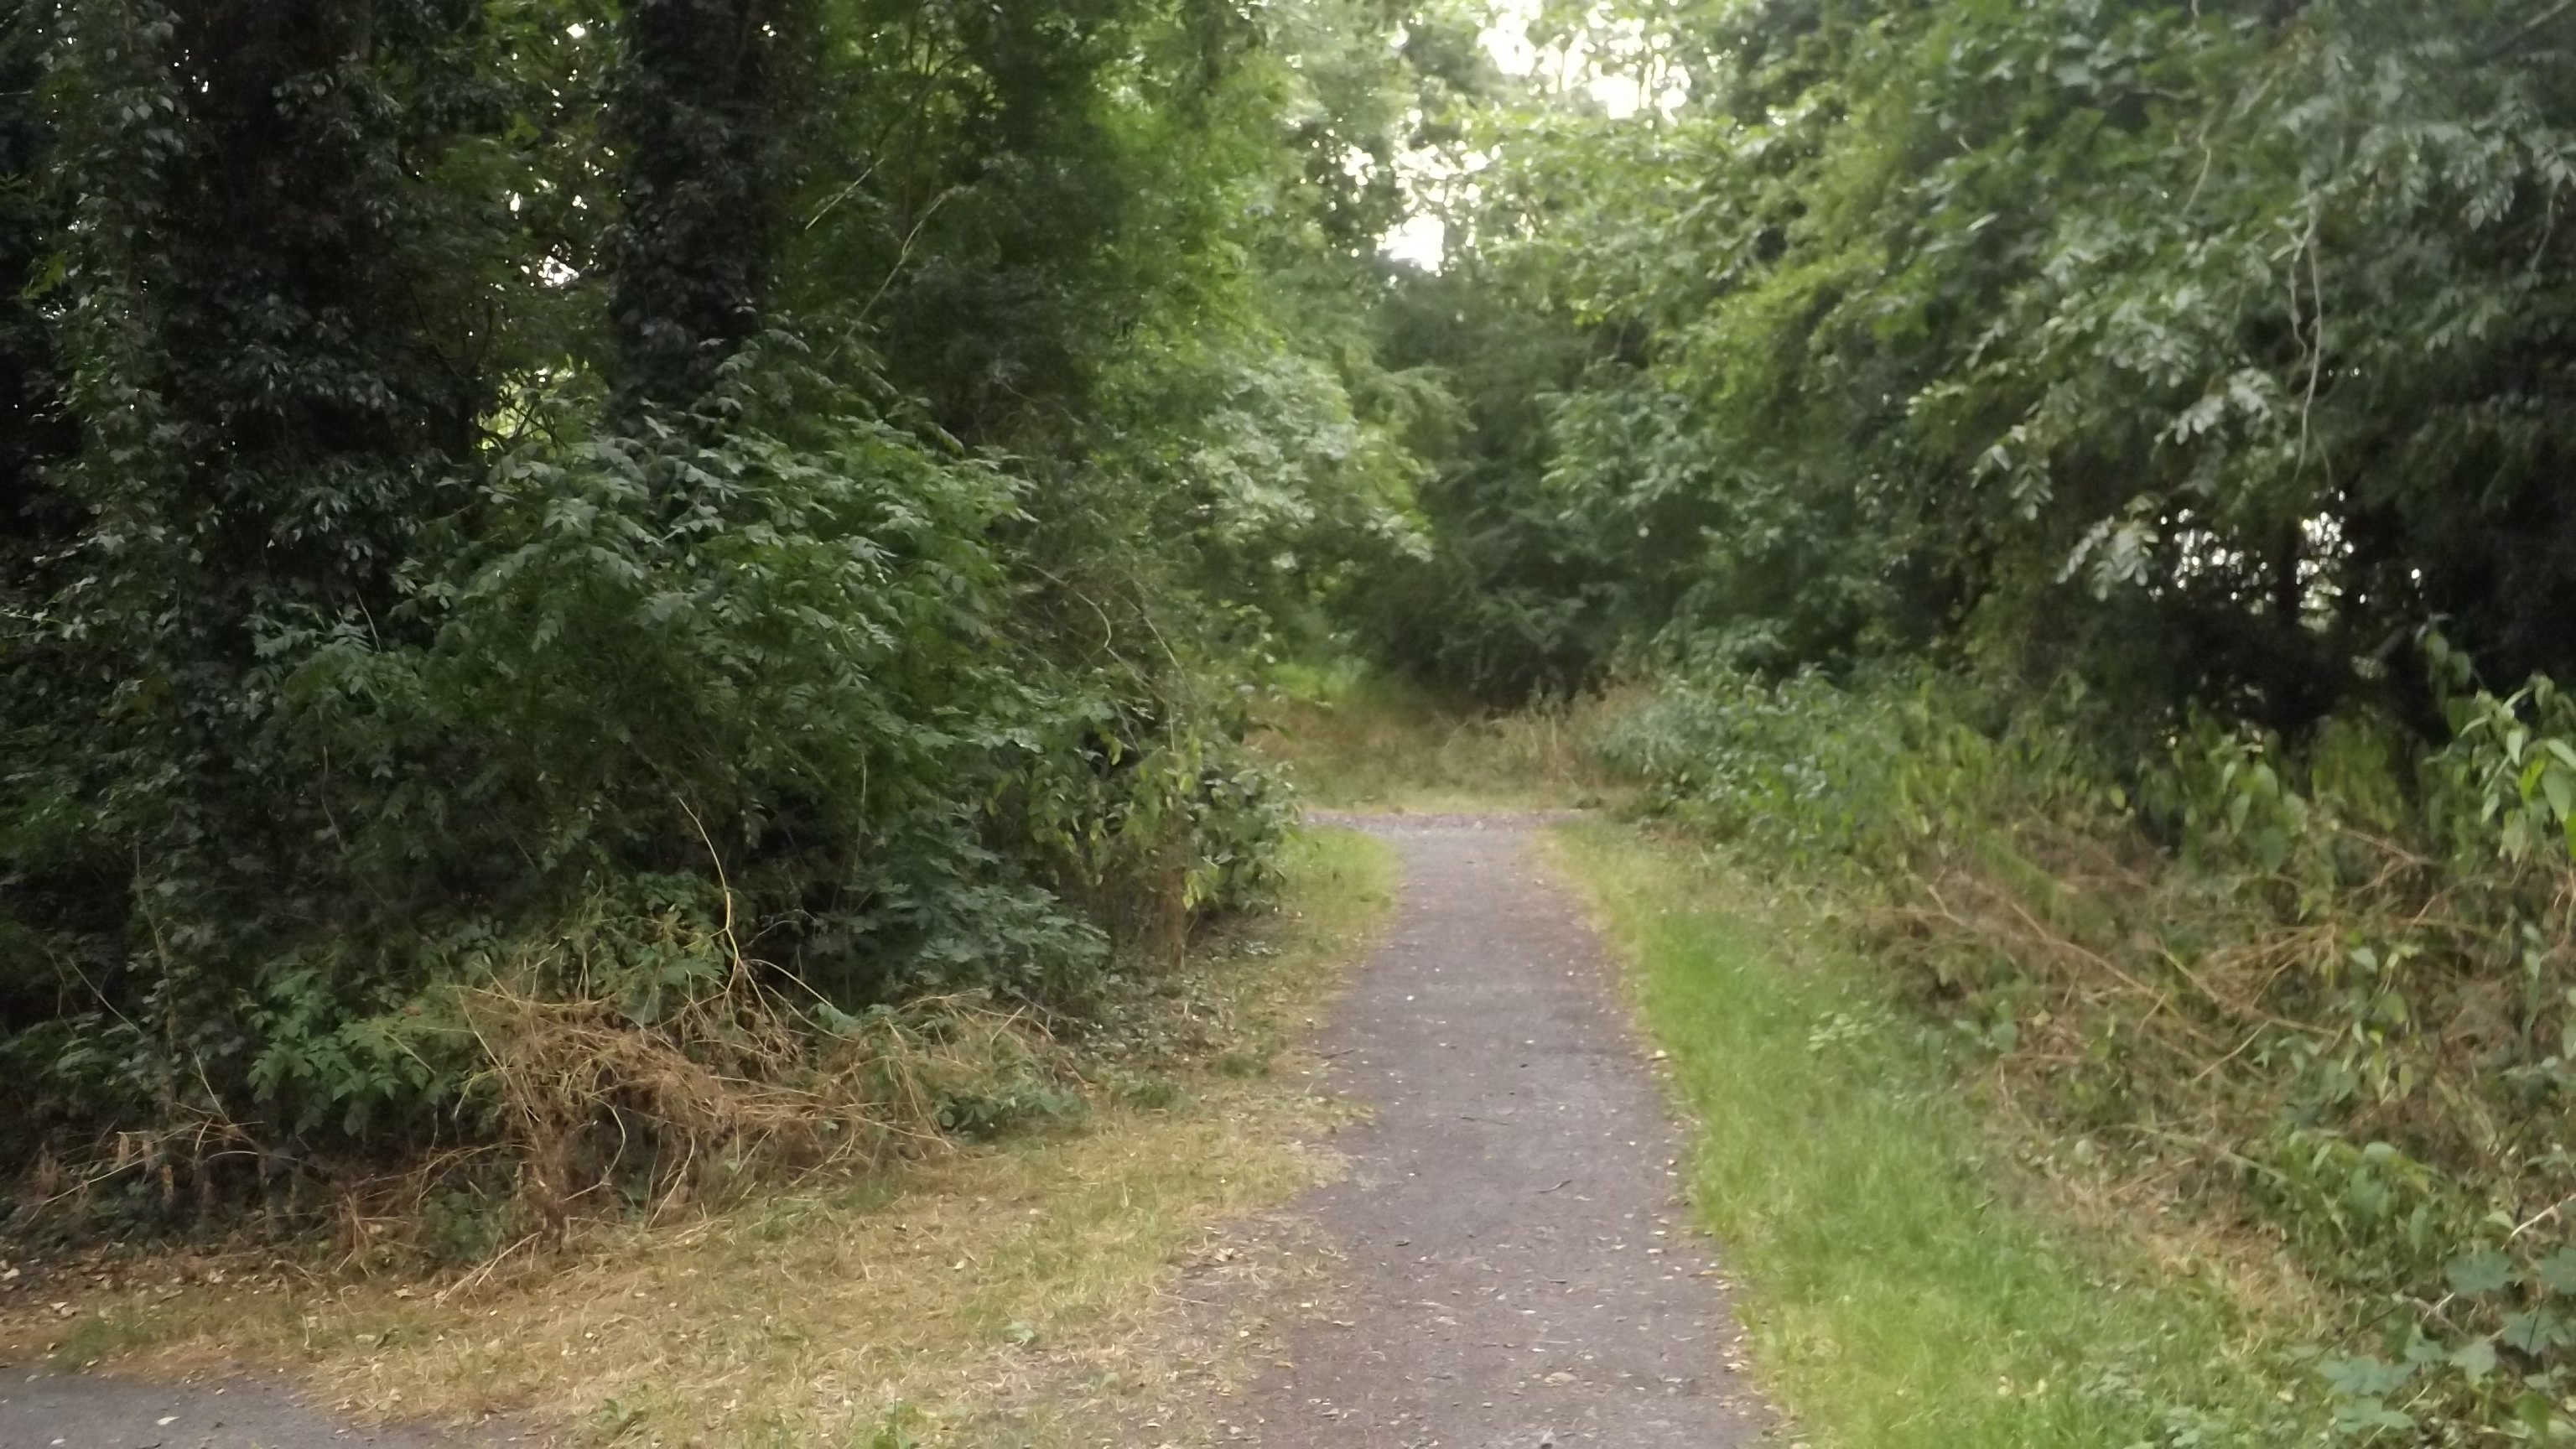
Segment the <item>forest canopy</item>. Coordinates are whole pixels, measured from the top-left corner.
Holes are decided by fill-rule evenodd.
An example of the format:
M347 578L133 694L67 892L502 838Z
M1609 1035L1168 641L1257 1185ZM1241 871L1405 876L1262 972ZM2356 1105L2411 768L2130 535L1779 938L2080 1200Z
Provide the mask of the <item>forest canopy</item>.
M1597 675L1621 657L1720 657L1771 673L1921 652L2041 683L2074 672L2152 731L2192 706L2294 732L2364 701L2439 732L2413 639L2434 623L2500 685L2572 664L2568 313L2575 279L2557 222L2571 194L2570 17L2543 4L1898 4L1731 0L1547 9L1577 77L1555 101L1496 112L1447 189L1450 266L1436 285L1475 299L1423 325L1396 314L1401 355L1443 356L1479 429L1424 488L1459 629L1398 644L1415 665L1500 694Z

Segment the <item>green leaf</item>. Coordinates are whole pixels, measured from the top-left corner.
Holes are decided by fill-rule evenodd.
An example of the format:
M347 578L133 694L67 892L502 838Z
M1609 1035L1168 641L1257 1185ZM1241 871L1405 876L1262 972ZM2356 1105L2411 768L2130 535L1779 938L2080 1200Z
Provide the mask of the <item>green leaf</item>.
M2483 1296L2504 1291L2512 1283L2513 1265L2504 1254L2490 1250L2481 1250L2454 1258L2446 1265L2445 1276L2453 1292L2466 1296Z
M2563 1247L2532 1265L2531 1276L2553 1294L2564 1296L2576 1296L2576 1247Z
M2555 1311L2544 1308L2508 1315L2501 1337L2502 1342L2528 1355L2538 1356L2567 1341L2566 1323Z
M2376 1400L2402 1387L2414 1376L2415 1368L2410 1364L2396 1364L2371 1356L2326 1359L2318 1369L2338 1397L2356 1400Z

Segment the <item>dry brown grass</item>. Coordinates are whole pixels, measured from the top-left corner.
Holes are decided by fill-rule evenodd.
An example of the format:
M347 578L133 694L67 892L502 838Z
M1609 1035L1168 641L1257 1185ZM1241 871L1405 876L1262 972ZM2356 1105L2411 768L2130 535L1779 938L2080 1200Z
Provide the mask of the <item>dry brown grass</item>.
M561 1238L577 1217L600 1211L602 1198L641 1197L657 1221L747 1184L811 1172L879 1165L892 1156L939 1151L941 1106L995 1083L1070 1081L1074 1064L1024 1012L996 1008L981 996L942 996L858 1018L839 1033L819 1033L745 968L721 987L692 998L650 1025L638 1024L616 999L556 997L503 984L470 993L461 1004L487 1063L485 1077L501 1109L501 1142L517 1161L520 1195L541 1236Z
M2033 818L1987 836L1978 848L1926 851L1904 891L1879 912L1879 939L1920 989L1974 1006L1985 996L2014 1016L2017 1044L1989 1067L1991 1090L2066 1129L2092 1126L2166 1203L2199 1198L2199 1214L2252 1214L2246 1192L2275 1173L2261 1159L2280 1129L2302 1055L2351 1059L2360 1086L2333 1125L2353 1142L2390 1141L2520 1222L2575 1193L2556 1144L2562 1125L2502 1089L2491 1066L2514 1036L2515 996L2567 978L2576 935L2576 871L2550 864L2463 882L2397 843L2349 829L2332 838L2333 863L2267 874L2244 871L2220 885L2162 859L2133 838L2101 837ZM2525 951L2513 959L2515 915L2498 901L2514 890L2536 907ZM2356 1001L2373 1011L2367 1048L2354 1048ZM2375 971L2354 964L2363 945L2387 962Z
M1123 1054L1124 1070L1152 1069L1172 1104L1151 1110L1104 1100L1075 1128L893 1162L870 1171L830 1170L687 1217L643 1210L617 1226L567 1219L561 1238L522 1242L473 1269L423 1279L240 1257L102 1262L77 1292L65 1275L30 1302L0 1307L0 1353L39 1351L132 1373L175 1373L230 1360L295 1373L356 1417L461 1419L512 1412L579 1443L870 1444L894 1420L925 1443L974 1443L1004 1431L1013 1443L1098 1442L1097 1426L1153 1418L1184 1379L1222 1384L1253 1327L1219 1325L1182 1297L1186 1274L1258 1288L1295 1271L1258 1219L1334 1170L1329 1154L1304 1144L1338 1109L1308 1091L1291 1039L1382 919L1392 886L1383 846L1338 834L1300 848L1289 911L1202 951L1155 998L1191 1024ZM1238 1288L1221 1301L1226 1323L1261 1306ZM579 1100L556 1083L539 1100Z
M1285 767L1305 800L1326 807L1417 811L1566 808L1600 805L1629 788L1599 768L1591 744L1601 726L1629 703L1620 696L1588 696L1578 701L1505 713L1446 707L1389 684L1364 682L1327 698L1277 700L1266 707L1251 743L1257 752Z

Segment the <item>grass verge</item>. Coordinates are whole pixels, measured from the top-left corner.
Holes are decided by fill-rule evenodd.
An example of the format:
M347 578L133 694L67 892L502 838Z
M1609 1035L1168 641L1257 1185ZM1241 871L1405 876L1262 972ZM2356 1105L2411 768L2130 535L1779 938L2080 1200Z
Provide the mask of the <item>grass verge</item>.
M1864 962L1791 927L1790 908L1759 900L1722 870L1624 828L1603 825L1561 831L1559 854L1632 969L1642 1015L1668 1058L1678 1098L1697 1129L1691 1195L1742 1283L1740 1304L1763 1377L1811 1443L1860 1449L2110 1449L2320 1442L2319 1416L2289 1399L2297 1326L2208 1284L2181 1279L2161 1264L2153 1225L2114 1222L2020 1168L1996 1125L1961 1095L1957 1070Z
M355 1417L462 1420L515 1411L580 1443L682 1443L711 1446L1060 1443L1117 1413L1117 1401L1191 1373L1223 1378L1225 1334L1184 1341L1167 1332L1171 1289L1193 1259L1258 1263L1223 1244L1230 1230L1329 1175L1330 1159L1300 1143L1334 1109L1302 1087L1295 1036L1389 913L1395 869L1388 848L1354 832L1313 831L1293 846L1288 904L1278 915L1220 931L1182 969L1140 988L1077 1053L1096 1083L1091 1110L1071 1129L961 1150L877 1175L810 1180L684 1225L605 1230L550 1258L504 1258L434 1280L359 1276L248 1255L103 1259L0 1311L0 1359L31 1354L147 1375L230 1361L294 1374Z

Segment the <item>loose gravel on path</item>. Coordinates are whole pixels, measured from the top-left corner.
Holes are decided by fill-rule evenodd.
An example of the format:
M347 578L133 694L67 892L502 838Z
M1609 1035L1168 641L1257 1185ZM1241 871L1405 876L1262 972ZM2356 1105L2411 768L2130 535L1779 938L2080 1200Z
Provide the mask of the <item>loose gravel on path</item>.
M1721 1449L1764 1442L1772 1421L1738 1372L1737 1330L1707 1245L1688 1230L1674 1172L1680 1148L1600 942L1535 855L1537 817L1338 817L1384 836L1401 850L1406 880L1391 933L1338 1006L1322 1043L1338 1089L1369 1105L1373 1118L1340 1139L1353 1171L1307 1203L1342 1255L1338 1289L1286 1332L1281 1359L1223 1412L1222 1441L1270 1446L1380 1446L1384 1449L1518 1449L1586 1445L1617 1449Z
M24 1366L0 1366L0 1449L292 1449L490 1449L519 1441L489 1433L466 1436L403 1428L352 1428L340 1419L306 1405L278 1384L248 1380L198 1384L156 1383L102 1376L61 1374Z

